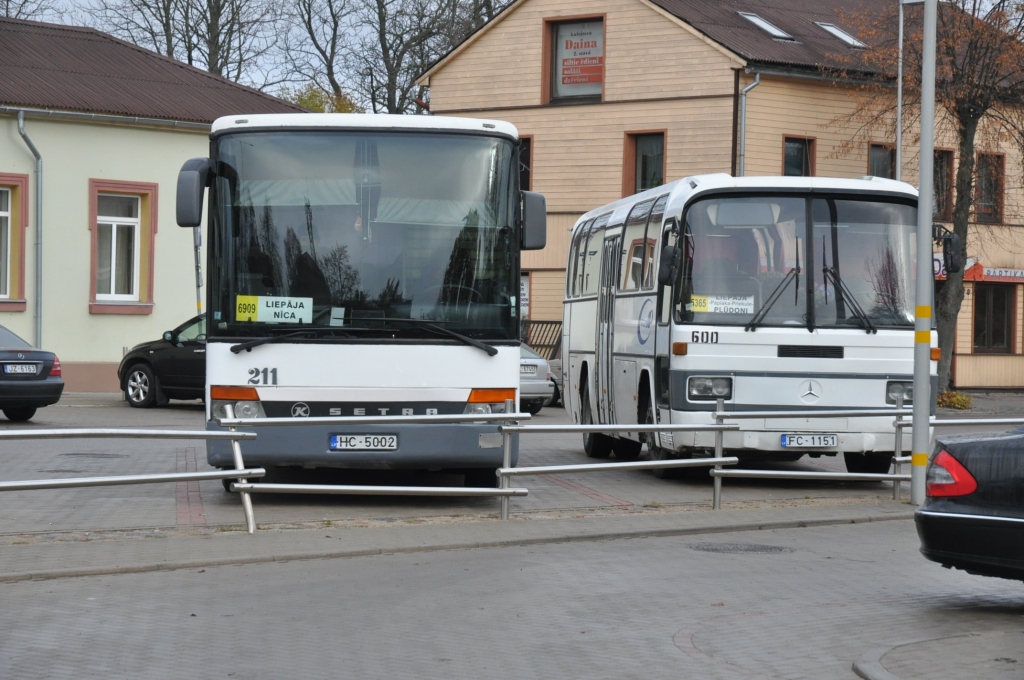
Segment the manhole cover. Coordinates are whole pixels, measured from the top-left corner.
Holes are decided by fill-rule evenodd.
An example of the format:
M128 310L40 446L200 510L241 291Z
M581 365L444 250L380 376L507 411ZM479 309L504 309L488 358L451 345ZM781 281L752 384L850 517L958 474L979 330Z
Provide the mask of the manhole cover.
M788 547L759 544L741 543L701 543L688 546L690 549L705 552L733 554L764 553L770 554L787 553L795 552L795 550Z

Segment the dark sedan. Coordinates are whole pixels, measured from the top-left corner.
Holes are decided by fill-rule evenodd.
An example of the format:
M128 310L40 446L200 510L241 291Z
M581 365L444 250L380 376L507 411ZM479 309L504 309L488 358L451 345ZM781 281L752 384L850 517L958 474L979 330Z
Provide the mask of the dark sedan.
M958 568L974 574L1024 580L1024 431L1018 430L1011 433L947 436L937 439L934 453L927 469L927 501L914 515L924 557L948 567Z
M19 422L29 421L38 409L58 402L64 389L60 362L54 353L33 349L30 344L6 328L0 326L0 400L0 409L9 420Z
M171 331L166 331L161 339L137 345L123 357L118 369L118 377L128 403L132 406L142 408L165 403L170 399L198 399L204 397L205 380L206 324L205 314L193 318Z

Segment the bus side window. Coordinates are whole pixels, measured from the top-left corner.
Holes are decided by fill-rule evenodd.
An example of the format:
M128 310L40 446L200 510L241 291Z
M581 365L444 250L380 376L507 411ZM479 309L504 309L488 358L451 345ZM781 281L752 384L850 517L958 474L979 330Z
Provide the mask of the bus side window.
M596 295L600 284L601 273L600 269L604 242L604 234L610 215L606 215L601 218L597 218L589 232L581 258L583 266L581 277L581 295Z
M667 194L658 198L653 207L645 229L642 275L642 289L647 290L654 290L655 284L654 269L656 265L655 259L659 251L657 244L656 235L661 226L668 195Z
M581 249L585 250L585 244L587 235L592 221L589 221L579 227L574 238L569 261L568 279L567 286L567 296L571 297L575 297L579 296L581 291L580 278L582 274L583 266L583 262Z
M626 221L622 241L623 250L620 264L619 289L624 291L639 290L641 283L645 252L644 235L653 201L644 201L633 206Z
M674 286L670 283L669 285L662 286L658 296L659 324L666 325L671 321L672 305L672 295ZM674 229L670 227L665 229L662 239L663 245L675 245L678 241L678 232Z

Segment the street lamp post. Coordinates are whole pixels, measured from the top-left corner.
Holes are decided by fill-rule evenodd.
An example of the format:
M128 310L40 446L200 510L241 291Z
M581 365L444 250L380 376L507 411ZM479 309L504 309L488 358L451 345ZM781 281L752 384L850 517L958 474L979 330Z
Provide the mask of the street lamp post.
M897 102L895 179L900 182L902 178L902 119L903 97L903 63L904 41L904 5L915 4L921 4L926 0L899 0L898 54L897 73Z

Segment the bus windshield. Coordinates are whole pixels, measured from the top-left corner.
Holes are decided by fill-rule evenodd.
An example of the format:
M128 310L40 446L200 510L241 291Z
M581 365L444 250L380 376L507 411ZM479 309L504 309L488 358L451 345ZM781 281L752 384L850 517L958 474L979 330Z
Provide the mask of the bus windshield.
M915 288L916 208L909 203L873 197L786 194L714 197L691 203L685 214L683 276L677 287L675 314L677 323L756 326L861 327L867 330L882 327L912 328L914 323L913 298Z
M292 130L225 135L214 141L217 175L211 191L210 286L210 337L255 337L309 330L313 336L343 338L438 338L437 325L474 338L497 340L516 339L518 242L514 235L516 201L513 141L502 138L462 134Z

